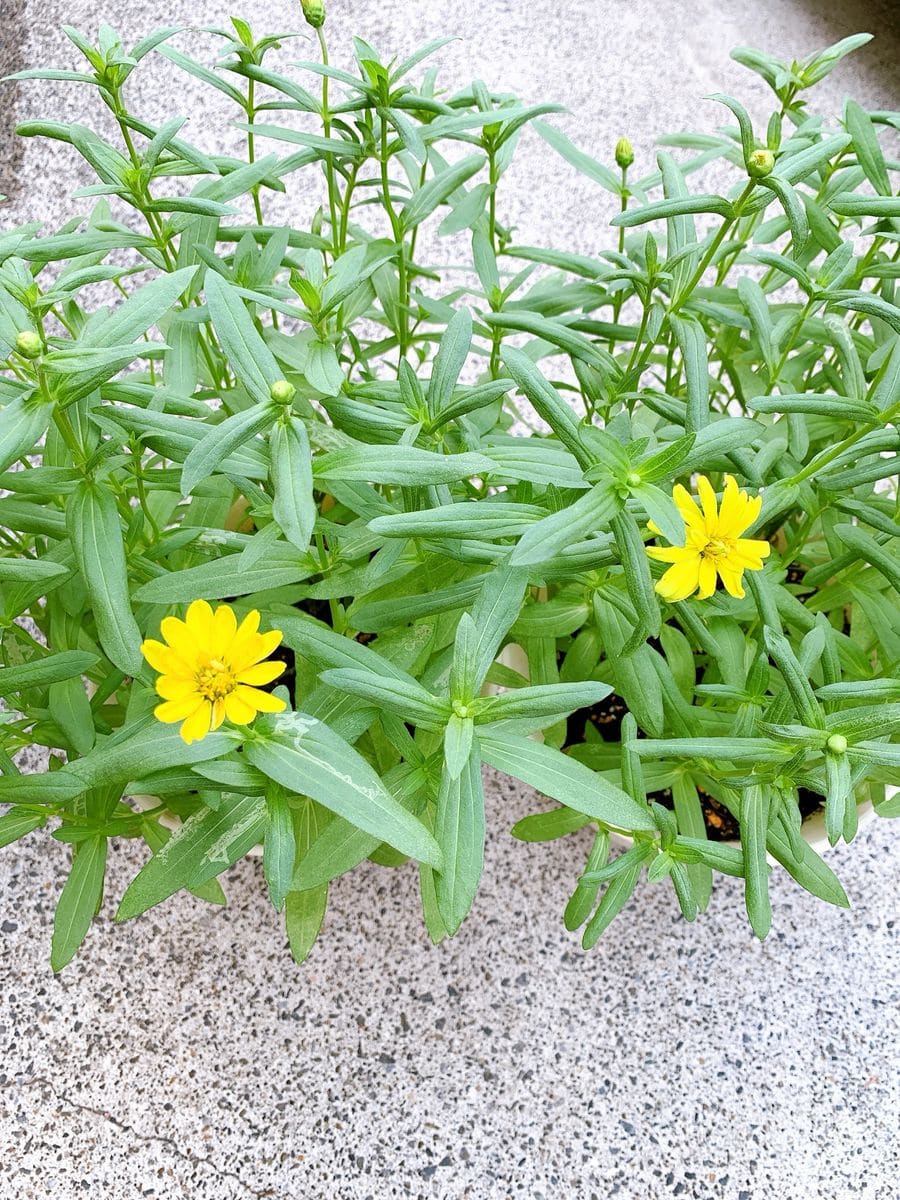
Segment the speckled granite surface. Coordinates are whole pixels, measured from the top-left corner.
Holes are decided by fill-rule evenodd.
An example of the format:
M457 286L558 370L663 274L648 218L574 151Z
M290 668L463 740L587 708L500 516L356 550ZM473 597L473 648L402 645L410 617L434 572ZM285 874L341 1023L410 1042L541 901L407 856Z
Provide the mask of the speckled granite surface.
M833 856L855 904L849 914L817 905L782 874L774 881L775 929L764 947L752 941L742 918L740 889L726 880L699 926L686 927L667 892L645 887L597 951L585 957L558 918L585 847L578 837L542 847L515 844L502 830L532 805L533 796L493 777L486 881L472 917L454 944L431 949L415 915L415 874L363 868L334 887L324 938L303 971L293 967L266 905L258 862L245 863L227 877L231 908L214 911L182 897L129 926L112 929L108 904L80 959L57 980L45 963L52 899L61 882L62 849L34 841L0 860L0 974L5 982L0 1034L0 1153L8 1196L31 1200L88 1194L118 1200L140 1196L225 1200L267 1196L304 1200L382 1200L387 1197L545 1200L668 1197L896 1200L899 1163L893 1117L900 1103L900 922L896 922L899 855L887 824L869 827L855 851ZM109 887L114 897L137 864L135 853L119 849Z
M678 1196L700 1200L895 1200L900 1193L896 1114L900 1108L900 855L891 826L876 823L832 859L854 902L849 914L820 906L779 873L774 883L775 931L763 947L750 938L735 882L720 882L707 918L688 928L665 891L645 887L597 950L587 957L561 926L561 910L585 850L578 837L544 847L515 844L505 830L536 803L534 795L494 776L489 785L490 827L486 879L472 918L452 945L431 949L416 914L414 874L363 868L334 886L325 933L305 969L295 969L264 897L258 860L228 873L226 912L180 897L128 927L111 927L112 904L140 862L135 847L120 846L113 856L108 903L80 958L57 979L47 965L53 903L62 881L66 848L34 837L0 857L0 1197L13 1199L181 1200L384 1200L395 1197L483 1200L653 1200ZM783 0L638 3L463 0L449 8L436 0L331 0L351 29L401 52L450 25L466 39L441 53L449 77L504 83L530 99L554 97L583 114L568 132L598 154L627 131L648 164L653 132L722 120L699 95L733 89L763 114L762 90L726 57L730 45L752 43L800 54L863 27L880 33L880 40L827 81L823 103L850 91L872 106L896 106L897 20L893 3L829 5ZM594 187L571 176L536 139L525 143L516 179L530 181L516 211L520 238L591 249L607 213ZM27 61L67 61L55 26L63 19L91 29L100 10L132 37L167 22L220 20L233 6L211 0L25 2ZM61 218L69 156L29 144L20 167L17 211ZM19 116L49 113L85 120L84 93L35 90L19 96ZM294 25L294 4L248 4L260 29ZM194 114L194 134L213 137L219 114ZM140 84L140 106L153 111L153 79Z

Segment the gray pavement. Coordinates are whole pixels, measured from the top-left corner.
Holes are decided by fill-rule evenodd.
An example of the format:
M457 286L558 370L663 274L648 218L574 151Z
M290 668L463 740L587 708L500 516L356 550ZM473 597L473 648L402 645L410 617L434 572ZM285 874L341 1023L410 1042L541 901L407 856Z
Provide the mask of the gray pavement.
M304 969L294 967L264 893L258 860L229 872L225 912L181 896L129 926L112 927L113 904L141 860L135 846L119 846L113 857L108 901L79 959L57 979L47 966L53 904L63 879L66 848L34 836L0 860L0 1200L180 1198L195 1200L384 1200L388 1198L703 1200L896 1200L900 1190L898 1043L900 1039L900 854L892 827L878 822L831 858L854 903L850 913L824 908L779 874L773 886L775 929L763 947L750 938L735 881L719 884L708 916L686 927L668 891L646 886L594 952L586 957L561 925L561 910L586 848L578 836L547 846L523 846L507 836L511 822L536 806L534 793L491 775L486 878L472 917L453 944L431 948L416 913L415 874L364 867L334 886L323 936ZM799 55L865 27L878 39L832 75L818 94L823 108L850 93L872 107L897 107L898 21L893 3L817 4L794 0L613 2L332 0L330 37L336 62L347 58L340 39L354 32L398 54L450 28L464 39L440 52L448 82L480 77L533 99L555 98L579 114L560 122L589 151L605 153L626 132L648 167L657 131L712 126L723 117L700 96L730 90L763 118L765 89L727 57L731 45L748 44ZM131 39L162 23L221 21L233 7L215 0L1 2L3 57L29 63L72 62L56 25L66 20L90 31L101 14ZM529 138L505 196L522 238L590 250L608 238L604 199ZM59 220L79 208L68 204L73 156L29 142L16 166L8 140L0 140L0 189L14 196L8 214ZM19 118L41 114L91 121L86 92L30 84L14 98ZM172 99L170 68L162 63L135 80L136 106L151 115ZM193 113L192 136L219 145L229 113L197 107L183 79L178 109ZM296 25L294 4L269 0L244 7L260 30ZM12 89L0 96L1 123L8 124Z

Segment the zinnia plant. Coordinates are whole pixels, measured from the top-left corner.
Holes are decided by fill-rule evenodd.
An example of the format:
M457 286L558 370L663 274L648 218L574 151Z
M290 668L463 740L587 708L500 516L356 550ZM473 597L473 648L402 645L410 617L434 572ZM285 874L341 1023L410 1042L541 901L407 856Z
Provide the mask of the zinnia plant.
M78 64L18 76L71 81L112 114L115 136L56 119L25 122L19 134L64 142L97 176L77 193L81 214L56 231L31 223L0 232L0 604L2 608L0 844L48 830L72 864L55 913L51 957L55 970L70 961L102 905L108 850L136 840L141 866L117 903L118 920L133 919L181 890L221 905L221 873L261 845L264 882L299 962L321 929L331 882L364 861L418 872L425 928L434 942L456 933L476 899L485 846L484 765L534 787L540 808L512 831L529 841L571 836L573 890L563 919L591 947L640 885L671 887L687 920L705 909L717 873L741 878L753 932L770 929L769 872L782 870L823 902L849 903L821 845L854 840L862 816L896 817L900 722L897 465L900 365L897 165L885 147L900 118L848 102L827 119L809 108L808 92L868 35L784 63L752 49L733 55L771 86L774 114L760 130L735 98L718 96L725 124L715 133L664 136L656 159L624 137L598 162L562 132L553 103L526 105L481 83L445 92L427 62L442 40L397 63L357 38L352 72L329 65L324 4L302 0L314 51L303 62L296 35L256 38L246 21L200 35L166 28L126 48L107 26L96 43L69 28ZM615 216L589 254L518 243L504 217L512 156L521 138L540 138L559 159L561 205L570 168L588 175ZM199 149L183 114L154 125L131 107L131 79L150 56L167 58L174 98L184 71L227 98L244 155ZM21 751L41 751L45 769L23 773ZM314 195L320 205L307 225L291 216Z

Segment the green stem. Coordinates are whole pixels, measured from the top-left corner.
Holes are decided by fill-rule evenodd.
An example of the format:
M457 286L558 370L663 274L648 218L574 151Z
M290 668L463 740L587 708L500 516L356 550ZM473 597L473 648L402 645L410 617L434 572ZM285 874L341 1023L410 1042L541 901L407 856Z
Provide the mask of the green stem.
M390 220L393 237L398 246L399 325L398 331L399 357L398 366L405 359L409 343L408 315L409 301L409 288L402 226L394 208L390 192L390 182L388 166L388 129L387 122L382 115L381 138L381 178L384 204Z
M327 152L324 159L328 193L331 236L334 258L339 254L338 244L338 205L333 156ZM327 75L322 76L322 114L324 137L331 138L331 116L329 108L329 80ZM328 52L323 28L319 25L317 32L323 66L328 68L329 62Z

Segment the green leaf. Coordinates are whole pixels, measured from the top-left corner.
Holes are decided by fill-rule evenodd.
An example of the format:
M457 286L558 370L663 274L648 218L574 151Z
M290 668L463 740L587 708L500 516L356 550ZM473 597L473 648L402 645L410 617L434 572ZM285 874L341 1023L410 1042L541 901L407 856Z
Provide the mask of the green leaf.
M374 517L369 523L369 528L375 533L388 537L454 539L477 539L488 540L518 536L545 515L544 510L532 505L523 505L502 501L480 500L446 504L436 507Z
M320 931L325 915L328 891L327 886L323 885L312 889L288 892L285 902L285 923L291 953L296 963L301 964L305 961Z
M377 774L355 749L320 721L301 713L284 713L272 719L272 738L251 740L244 748L249 761L271 779L294 793L309 796L355 825L411 857L435 866L441 863L440 851L429 831L386 790Z
M71 871L64 885L56 907L51 947L51 969L57 973L71 961L85 937L101 900L105 873L108 841L106 837L98 835L82 841L75 850Z
M621 188L621 182L613 171L579 149L560 131L542 121L535 121L533 127L548 143L558 153L581 173L612 193L618 195Z
M794 839L799 857L785 831L786 818L783 813L768 829L768 850L793 879L811 894L824 901L845 908L850 908L850 902L839 880L824 860L799 836Z
M25 394L16 397L0 410L0 470L6 471L16 460L29 453L39 444L48 427L53 409L53 403Z
M447 933L454 936L471 908L483 870L485 829L484 803L479 752L476 745L455 779L445 765L438 794L435 824L435 838L441 850L443 864L434 881L438 907Z
M255 400L262 402L269 402L271 385L281 379L283 374L274 357L259 333L243 301L232 286L219 275L208 270L204 286L207 304L214 329L239 382Z
M614 514L621 506L621 500L609 482L603 482L596 485L572 504L532 525L520 539L511 556L510 563L513 567L522 568L542 563L551 559L563 548L576 542L581 538L602 531L610 522Z
M422 486L452 482L492 471L495 467L489 458L477 453L441 454L411 446L399 445L390 447L357 445L329 452L315 459L312 467L315 478L377 483Z
M527 582L527 573L507 564L495 569L486 578L479 592L471 613L475 633L471 649L471 669L467 682L473 695L479 691L496 656L503 639L519 615Z
M206 433L196 444L186 458L182 469L181 488L183 496L190 495L199 484L222 467L229 456L240 447L273 424L279 415L280 407L270 402L257 404L246 410L233 414L218 424L209 426Z
M770 793L758 784L744 791L741 804L741 841L744 860L745 895L747 913L754 932L762 941L771 928L771 905L768 886L769 869L766 854L767 831L770 811Z
M0 582L45 583L59 582L73 573L68 567L47 559L34 559L28 558L6 559L0 558Z
M841 524L836 526L834 531L844 544L861 559L869 563L884 576L892 587L896 589L900 588L900 555L892 552L887 545L882 545L872 536L857 526L846 524Z
M608 831L598 829L583 872L577 883L576 887L566 906L564 913L564 923L567 930L573 932L584 924L595 905L601 882L599 878L585 880L584 875L594 875L606 865L609 855L610 841Z
M212 733L189 745L184 742L176 725L163 726L152 714L124 724L114 735L99 740L89 754L70 763L62 770L44 778L52 782L70 780L83 790L100 786L124 785L128 782L163 769L208 761L220 757L233 748L233 739L223 733Z
M237 796L225 794L217 809L201 808L178 829L149 860L126 889L116 915L116 921L128 920L161 903L181 889L198 886L216 877L249 851L263 836L266 820L265 800L257 796Z
M649 567L649 560L640 531L634 518L625 511L620 511L611 519L612 530L624 573L627 589L637 617L637 623L622 652L626 655L649 638L658 636L662 618Z
M692 738L642 739L635 743L635 748L642 758L652 760L657 757L672 758L684 758L696 761L720 761L740 763L780 763L790 756L790 748L772 739L761 738L713 737Z
M3 848L22 838L39 827L43 827L47 818L46 814L38 813L18 808L14 806L0 817L0 848Z
M161 320L173 307L189 286L197 270L194 265L158 277L137 290L122 304L111 312L102 320L92 322L78 344L84 346L109 347L133 342Z
M576 760L547 745L510 733L489 729L478 733L483 759L490 765L530 785L550 797L615 829L631 832L637 830L655 830L656 826L648 810L601 776Z
M709 421L709 366L705 331L700 323L692 318L673 317L670 322L682 355L687 389L687 432L695 432L707 425Z
M305 425L300 418L289 414L287 419L276 423L269 437L272 485L274 490L272 513L287 540L303 552L307 551L318 513L313 493L312 457Z
M605 374L618 375L619 369L608 351L592 342L585 336L561 323L533 313L515 311L483 314L483 321L492 328L527 332L560 348L573 358L590 364ZM527 384L529 376L528 367L538 380L542 379L530 359L520 351L512 351L512 361L518 365L519 375L512 368L508 351L504 351L503 358L520 387L531 398Z
M732 205L723 197L715 195L696 195L676 199L659 201L637 208L630 209L617 215L611 222L614 227L631 228L657 219L667 219L681 215L707 213L719 215L728 218L733 217Z
M47 655L19 665L0 668L0 696L7 696L34 687L45 687L53 683L83 675L96 665L99 660L97 656L88 652L71 650Z
M400 223L406 232L414 229L450 197L449 196L481 169L485 162L483 155L475 154L467 157L441 171L415 192L404 205L399 215Z
M291 885L295 865L296 846L293 816L287 797L280 787L271 787L266 797L266 820L263 845L263 870L271 901L277 912L282 910Z
M306 959L319 934L324 918L327 905L328 891L327 880L308 887L299 887L295 878L285 902L285 924L292 956L296 962L301 963ZM297 855L301 864L307 860L311 848L317 845L322 835L319 809L314 801L305 798L293 812L294 834ZM347 825L341 818L331 818L325 826L325 833L334 825Z
M844 107L844 124L847 131L853 139L853 148L857 153L857 159L871 185L884 196L890 196L890 181L878 137L870 115L853 100L847 100Z
M446 770L452 780L456 780L464 769L472 752L474 733L474 720L470 717L462 717L454 712L448 719L444 732L444 760Z
M805 247L810 235L810 228L806 210L801 199L791 186L777 175L773 174L758 181L764 186L775 192L782 204L790 226L794 254L799 255Z
M585 929L582 940L582 945L585 950L591 949L606 929L625 906L633 894L646 858L645 849L634 847L634 857L629 859L626 867L611 880L596 911ZM624 859L633 852L629 851Z
M128 572L121 526L114 493L108 488L84 482L75 489L68 501L66 515L75 556L84 584L90 596L100 644L112 662L127 675L138 675L142 665L140 632L131 610Z
M237 569L237 555L229 555L179 571L172 571L151 580L137 589L135 599L140 602L167 605L190 602L199 596L210 600L229 598L282 587L305 580L314 573L315 567L298 555L297 565L265 563L249 567L242 571Z
M743 153L744 163L748 165L755 150L756 146L751 120L746 110L737 100L723 93L715 93L706 98L717 101L727 106L737 118L739 126Z
M611 694L612 689L608 684L590 681L525 686L482 700L478 709L477 719L479 723L487 722L516 720L526 718L558 716L599 703ZM491 730L485 729L484 733L491 737Z
M446 701L437 699L412 677L399 678L394 674L380 675L372 671L349 668L336 668L322 672L321 678L323 682L366 700L374 706L383 707L426 729L439 729L449 716L449 706Z
M586 816L563 806L557 808L532 814L518 821L511 829L511 836L523 842L538 843L555 840L583 828L591 820Z
M442 336L434 362L428 390L428 407L431 414L435 415L443 410L449 403L470 349L472 334L472 317L468 308L462 307L456 311L448 323Z

